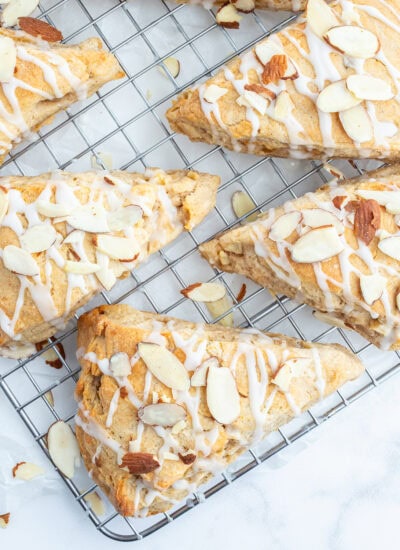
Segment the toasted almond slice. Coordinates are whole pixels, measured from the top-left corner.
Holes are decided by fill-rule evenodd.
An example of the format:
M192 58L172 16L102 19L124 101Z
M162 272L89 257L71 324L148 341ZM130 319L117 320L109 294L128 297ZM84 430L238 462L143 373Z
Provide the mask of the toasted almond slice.
M187 391L190 385L190 381L187 370L174 354L165 347L157 344L141 342L138 346L138 353L148 368L154 376L169 388L182 391Z
M271 226L269 234L269 239L276 241L280 241L284 240L291 235L301 221L302 217L301 213L297 211L293 211L279 216Z
M346 82L348 90L357 98L364 100L374 100L379 101L384 100L388 100L394 97L391 86L384 80L365 74L354 74L347 77Z
M108 225L111 231L120 231L133 226L142 218L143 214L143 210L139 206L133 205L128 205L130 206L123 207L113 212L109 213L108 218Z
M66 236L62 242L62 244L72 244L74 245L82 243L82 242L85 237L85 232L80 230L73 230Z
M182 420L178 422L172 427L171 432L174 435L176 435L181 432L185 429L187 424L186 421L187 420Z
M2 13L1 18L4 27L8 27L16 25L20 17L24 17L30 15L37 7L39 3L39 0L13 0L8 2Z
M110 264L110 258L106 255L101 252L96 251L96 262L99 267L99 271L96 271L96 276L102 285L107 291L111 290L116 283L117 279L115 272L111 269Z
M7 528L8 525L10 520L10 513L0 514L0 527L4 529Z
M179 75L180 71L180 61L174 57L167 57L163 62L163 64L167 69L173 78L175 78Z
M74 209L71 215L67 219L67 223L73 228L87 232L94 233L103 233L111 231L107 222L107 217L105 209L99 205L84 205Z
M307 358L293 358L286 361L279 369L277 373L271 381L280 388L284 392L288 392L293 378L303 376L311 364L311 359Z
M216 14L216 23L226 28L235 29L239 29L239 24L242 18L239 14L237 8L232 4L228 3L220 7Z
M35 464L27 462L23 462L16 464L12 471L13 477L21 480L28 481L34 479L34 478L44 474L44 470L39 466Z
M345 248L336 230L333 226L326 226L313 229L298 239L292 249L292 258L295 262L302 263L309 263L323 261L332 257L340 253Z
M16 48L14 42L11 38L3 36L0 39L0 82L5 83L10 82L14 75L14 71L16 66L16 57L17 59Z
M266 98L252 91L245 90L243 95L239 96L236 101L238 105L243 106L247 108L252 108L259 112L261 115L265 115L269 102Z
M55 403L53 394L51 390L50 390L44 394L44 397L48 403L49 403L51 407L55 407L54 406Z
M128 238L109 235L99 235L97 238L97 247L99 250L113 259L123 261L133 261L137 253L137 246L133 240Z
M158 403L156 404L148 405L139 409L138 414L139 419L146 424L167 427L172 427L178 422L186 419L186 412L183 407L174 403Z
M221 299L226 294L226 290L223 284L217 283L196 283L192 285L181 291L184 296L194 301L201 302L214 302Z
M340 21L330 7L322 0L308 0L306 11L306 19L308 24L316 35L322 38L331 28L340 25Z
M3 219L6 214L7 214L9 202L8 198L8 194L6 190L0 187L0 224Z
M20 243L25 250L30 253L39 253L47 250L56 242L57 233L54 227L49 224L38 224L40 225L33 226L27 229L25 233L20 238Z
M288 92L284 90L277 96L274 109L273 118L279 121L283 122L290 114L294 108L294 104Z
M89 505L93 512L98 516L102 516L106 513L106 508L104 502L97 492L92 492L86 495L85 495L84 499Z
M400 236L393 236L380 240L378 244L378 248L385 254L390 257L396 260L400 261Z
M207 302L206 306L213 319L219 318L233 307L233 303L230 297L226 293L225 296L219 300L214 302ZM232 311L222 317L218 322L220 324L227 327L233 327L234 321Z
M382 296L386 281L385 278L377 274L372 275L360 275L360 286L362 295L365 301L369 305L371 305Z
M233 3L237 9L239 11L245 13L249 13L255 10L255 0L231 0L231 3Z
M203 96L203 99L209 103L217 103L219 99L225 95L228 91L227 89L221 87L214 84L210 84L206 89Z
M36 206L38 213L46 217L52 218L56 218L60 217L67 216L71 213L72 209L69 205L53 203L48 201L38 200Z
M112 355L110 359L110 369L113 375L117 377L124 377L130 375L132 370L130 360L128 354L124 352L117 352Z
M271 40L269 39L257 44L254 50L255 55L259 62L264 66L268 64L274 56L285 56L286 68L284 72L281 76L282 80L291 79L297 78L298 72L295 66L291 60L280 47Z
M3 251L3 262L6 269L20 275L31 276L39 275L39 266L31 255L23 249L13 245L7 245Z
M324 163L323 165L323 169L327 171L331 176L339 181L346 179L344 173L335 166L332 165L328 163ZM336 208L340 209L340 205L338 206L335 205ZM337 201L336 197L332 200L335 204L335 198ZM343 199L344 200L345 196Z
M232 201L232 208L236 216L240 218L245 215L256 207L256 205L250 196L246 192L242 191L237 191L233 193L231 201ZM255 212L249 216L244 220L247 222L251 222L255 220L258 216L258 212Z
M338 327L344 329L350 328L340 319L331 314L325 313L327 312L314 311L313 313L314 317L324 323Z
M219 362L215 357L211 357L206 360L198 367L197 367L192 376L190 381L192 387L199 387L206 386L208 369L210 366L219 367Z
M339 113L339 118L346 133L352 140L358 143L369 141L373 138L373 128L371 120L365 108L361 105L356 105L356 106Z
M74 274L86 275L96 273L100 269L99 265L91 262L75 261L66 260L63 268L66 272Z
M346 81L342 80L330 84L320 92L316 101L317 106L322 112L331 113L344 111L358 105L362 100L351 93L346 85Z
M74 434L70 426L65 422L60 420L51 425L48 431L47 438L47 443L50 456L56 467L60 470L62 474L69 478L74 477L75 468L80 462L80 457L79 448Z
M356 193L359 196L365 199L370 199L374 200L379 204L385 207L388 213L393 214L400 214L400 191L389 191L367 190L357 190Z
M216 421L222 424L230 424L236 420L240 414L240 397L237 389L235 380L229 368L223 367L210 366L208 370L206 392L207 404L211 414Z
M323 38L334 48L346 55L353 57L366 59L374 57L379 50L380 46L379 40L375 34L367 29L353 25L344 25L331 28L325 33Z
M148 473L152 472L157 469L160 465L156 459L153 454L149 453L139 452L127 452L122 458L120 467L128 470L131 474L135 475L139 475Z
M306 209L302 210L303 221L304 225L314 228L330 225L334 226L338 234L340 235L344 233L344 226L337 216L330 212L326 210L319 208L315 208L311 209Z

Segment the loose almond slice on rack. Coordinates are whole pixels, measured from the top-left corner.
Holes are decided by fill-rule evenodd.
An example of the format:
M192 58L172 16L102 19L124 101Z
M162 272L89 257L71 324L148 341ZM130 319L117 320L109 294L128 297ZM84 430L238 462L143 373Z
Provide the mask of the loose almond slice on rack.
M372 139L374 134L371 120L365 108L361 105L356 105L356 106L339 113L339 118L346 133L352 140L358 143L368 142Z
M216 283L195 283L180 292L184 295L184 296L194 301L201 302L214 302L224 297L226 293L226 289L222 284Z
M239 24L242 18L239 14L237 9L233 4L227 3L220 7L216 14L216 23L226 28L233 29L239 29Z
M233 303L229 295L227 294L222 298L214 302L207 302L206 306L209 312L213 319L221 318L217 323L227 327L233 327L234 321L232 312L223 315L227 312L233 307Z
M33 226L27 229L25 233L20 238L20 243L25 250L30 253L39 253L48 250L55 242L57 237L57 233L54 227L49 224L38 224L40 225Z
M365 301L369 305L371 305L381 297L385 287L385 278L378 274L372 275L360 275L360 286L362 295Z
M204 91L203 99L209 103L215 103L228 92L228 90L214 84L212 84L207 87L205 93Z
M173 78L175 78L179 76L180 70L180 62L177 58L170 56L172 57L167 57L163 62L163 64L167 69Z
M100 269L99 265L91 262L75 261L66 260L66 261L63 267L64 271L74 274L87 275L96 273Z
M75 468L80 462L80 455L78 445L74 433L69 425L62 421L58 421L50 426L47 436L47 444L50 456L56 466L66 477L71 478L74 476Z
M154 376L169 388L182 391L187 391L190 386L190 381L188 373L184 366L173 353L163 346L157 344L141 342L138 346L138 353L148 368Z
M132 370L130 360L128 354L124 352L117 352L111 356L110 361L110 369L113 375L117 377L122 377L129 376Z
M380 49L380 43L378 37L372 32L367 29L353 25L344 25L331 28L324 34L323 38L334 48L346 55L353 57L366 59L374 57Z
M0 82L4 83L9 82L13 78L14 72L16 65L17 56L15 44L13 40L8 37L2 36L0 39Z
M242 191L236 191L232 196L231 203L232 201L232 208L235 214L239 218L241 218L256 207L256 205L250 196L246 192ZM254 213L248 216L245 221L248 222L254 221L258 216L258 212L254 212Z
M323 261L332 257L340 253L345 248L336 230L333 226L326 226L313 229L298 239L292 249L292 257L295 262L302 263L309 263Z
M186 419L186 411L182 406L172 403L158 403L156 404L148 405L138 410L138 416L140 420L146 424L167 427L171 427L177 424L178 422Z
M87 495L85 495L84 500L89 504L91 509L97 516L101 516L105 514L106 510L105 504L104 503L101 497L96 492L92 492Z
M316 35L322 38L331 28L340 25L340 21L330 7L322 0L308 0L306 11L306 19L308 24Z
M378 244L378 248L385 254L390 257L400 262L400 236L389 237L381 240Z
M3 253L3 263L6 268L14 273L21 275L30 276L34 276L39 275L39 266L31 255L26 251L16 246L12 245L9 245L4 248Z
M43 468L35 464L27 462L20 462L13 467L12 473L14 478L26 481L29 481L45 473L44 472Z
M118 237L110 235L97 235L97 248L112 259L121 261L130 262L135 261L137 253L137 248L135 244L131 239L123 237Z
M269 236L270 239L276 241L281 241L285 239L291 235L301 221L302 219L302 215L299 211L294 211L282 215L273 223L270 229Z
M315 208L311 209L306 209L302 210L303 224L313 228L322 227L322 226L331 225L335 228L338 234L340 235L344 233L344 226L337 216L326 210L319 208Z
M347 76L346 83L348 90L357 98L364 100L372 100L381 101L388 100L394 97L391 86L384 80L365 74L355 74L348 77Z
M353 107L362 102L362 99L357 97L351 93L346 85L346 81L342 80L330 84L319 93L317 100L317 106L322 112L331 113L344 111Z
M235 380L229 368L225 367L220 367L210 366L208 370L206 394L207 400L207 404L211 414L218 423L225 424L230 424L236 420L240 413L240 397L237 389Z
M206 386L208 369L210 366L219 367L219 362L215 357L211 357L203 362L194 372L192 376L190 381L192 387L197 387Z

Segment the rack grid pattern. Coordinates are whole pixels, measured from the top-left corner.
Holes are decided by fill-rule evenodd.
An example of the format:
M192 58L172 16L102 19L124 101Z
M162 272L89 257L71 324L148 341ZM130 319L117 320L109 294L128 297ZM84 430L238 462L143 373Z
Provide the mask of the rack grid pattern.
M197 253L198 244L219 232L243 221L234 216L230 204L231 195L238 190L247 192L257 205L253 211L260 211L314 189L327 180L327 173L322 165L312 162L265 158L234 154L217 147L189 143L186 138L170 133L164 114L172 98L184 88L211 74L223 63L294 18L282 13L255 12L244 17L239 31L229 31L216 25L214 12L197 7L181 6L160 0L41 0L39 17L63 30L66 42L80 40L96 34L118 58L127 75L124 79L108 85L90 99L73 107L40 132L35 142L21 145L2 167L2 174L17 173L29 175L55 169L80 170L89 169L94 161L101 168L111 157L114 168L137 170L156 165L166 168L188 167L219 174L222 178L217 207L204 223L189 234L183 235L109 292L102 293L90 306L125 301L136 307L197 321L216 322L201 305L182 298L180 290L198 280L221 281L232 299L235 325L283 333L316 341L343 343L362 358L367 367L364 375L293 421L253 449L182 504L178 504L168 513L145 519L121 518L108 502L106 513L98 518L84 498L91 492L100 492L81 467L73 479L63 478L68 488L99 531L116 540L127 541L139 540L164 526L287 446L400 370L399 355L393 352L380 352L353 333L325 325L315 320L310 309L282 297L273 297L265 290L239 276L224 274L212 269ZM33 356L23 361L1 361L0 387L47 456L46 437L48 427L56 420L62 419L72 424L76 407L73 397L73 388L79 374L79 367L75 358L75 322L64 333L48 341L47 345ZM377 165L370 162L342 162L334 163L349 177ZM162 62L171 55L180 61L180 74L174 79ZM46 353L51 347L57 353L61 369L53 369L45 364ZM245 298L238 303L236 296L244 281L247 289ZM54 404L47 397L51 390Z

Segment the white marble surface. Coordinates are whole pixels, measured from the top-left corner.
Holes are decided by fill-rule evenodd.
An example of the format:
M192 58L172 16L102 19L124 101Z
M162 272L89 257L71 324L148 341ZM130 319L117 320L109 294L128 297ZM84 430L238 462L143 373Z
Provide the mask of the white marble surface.
M222 548L236 549L311 550L398 550L400 546L400 532L398 528L400 509L400 376L395 376L279 455L239 480L172 524L141 542L132 544L144 550L172 549L211 550ZM5 507L4 496L6 492L12 516L9 528L0 531L0 548L8 550L44 550L82 548L101 550L122 547L123 543L113 542L98 533L47 464L46 495L38 480L34 485L4 486L4 462L0 466L0 506ZM4 397L0 394L0 457L7 453L7 444L15 452L27 453L31 457L35 457L35 446L30 435ZM10 443L10 438L22 444L19 449Z

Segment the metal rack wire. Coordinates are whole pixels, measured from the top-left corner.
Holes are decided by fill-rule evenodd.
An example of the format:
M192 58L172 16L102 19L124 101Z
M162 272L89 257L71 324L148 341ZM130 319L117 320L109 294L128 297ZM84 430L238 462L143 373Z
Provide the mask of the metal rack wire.
M378 351L355 334L314 321L310 309L282 297L273 297L266 291L247 280L247 295L239 304L235 298L244 278L215 271L198 256L197 247L200 242L242 221L235 218L230 206L230 197L236 189L247 192L261 210L318 187L327 177L320 165L312 162L259 158L227 152L220 148L191 144L185 137L170 134L164 115L171 99L181 90L213 72L217 67L267 34L291 20L287 15L257 12L246 16L239 31L228 31L216 25L214 14L198 7L178 6L159 0L41 0L41 17L63 30L67 42L98 35L118 58L127 74L125 79L107 86L92 98L72 108L49 127L44 128L34 143L22 145L3 166L2 173L18 173L30 175L57 168L73 170L89 169L93 155L101 166L104 153L111 153L115 168L140 170L149 165L167 168L189 167L216 173L222 176L217 207L204 223L190 234L183 235L108 293L104 292L90 307L101 303L128 302L136 307L198 321L215 322L202 306L184 299L179 291L191 283L200 280L218 280L224 283L234 303L232 310L236 326L249 326L323 342L340 342L362 357L367 367L365 375L299 417L255 448L198 492L168 513L145 519L121 518L109 504L105 516L98 517L90 508L84 497L98 490L82 468L72 480L63 478L75 499L86 512L98 530L113 539L124 541L138 540L161 528L293 442L398 371L400 366L398 354ZM80 369L75 358L75 329L73 325L30 358L16 363L2 360L0 364L0 386L44 452L48 455L45 439L49 425L56 420L63 419L72 423L76 407L72 391ZM373 163L335 163L348 175L355 175ZM162 63L169 56L177 57L182 67L175 80ZM62 365L58 371L45 365L44 353L53 347ZM65 346L66 358L60 352L57 343ZM48 399L48 391L53 392L54 404Z

